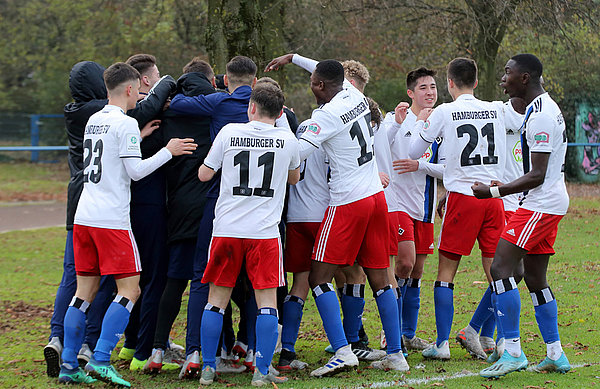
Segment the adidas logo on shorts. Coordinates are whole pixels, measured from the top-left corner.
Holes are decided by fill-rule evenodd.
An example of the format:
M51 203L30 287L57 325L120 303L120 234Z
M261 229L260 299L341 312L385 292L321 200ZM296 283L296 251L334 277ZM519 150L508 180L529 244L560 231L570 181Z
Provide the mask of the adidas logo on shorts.
M514 229L511 229L506 232L507 234L512 236L516 236L515 233Z

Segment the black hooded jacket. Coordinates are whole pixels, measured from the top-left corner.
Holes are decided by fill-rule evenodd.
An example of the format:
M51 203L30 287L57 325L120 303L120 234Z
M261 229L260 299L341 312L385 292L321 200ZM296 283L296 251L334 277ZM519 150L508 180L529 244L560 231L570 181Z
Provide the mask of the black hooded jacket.
M203 162L211 146L210 127L210 117L190 117L178 115L169 110L164 112L160 130L163 138L162 146L172 138L193 138L198 147L192 154L175 157L165 165L167 181L168 239L170 243L177 241L189 239L196 239L205 204L205 195L211 184L201 182L198 178L198 169ZM207 95L216 91L203 73L193 72L182 75L177 82L177 93L181 93L186 96Z
M99 111L108 103L107 92L103 78L104 67L92 61L83 61L74 65L70 73L69 84L73 101L64 107L65 122L69 144L68 162L71 176L68 188L67 212L66 225L68 231L72 229L76 208L83 188L84 152L83 148L84 130L90 116ZM172 77L167 76L156 85L153 92L144 100L138 103L135 108L126 113L136 119L141 127L160 114L165 103L176 86L175 81Z

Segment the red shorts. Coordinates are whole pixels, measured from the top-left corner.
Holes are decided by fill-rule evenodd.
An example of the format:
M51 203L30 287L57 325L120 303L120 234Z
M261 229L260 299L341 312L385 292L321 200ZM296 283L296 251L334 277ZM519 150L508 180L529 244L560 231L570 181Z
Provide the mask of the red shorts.
M428 223L413 219L405 212L399 211L401 212L397 212L399 221L398 234L398 242L407 241L414 241L416 254L433 254L434 248L434 227L433 223Z
M321 223L319 222L294 222L286 224L286 243L284 259L284 267L286 272L296 273L310 271L311 265L311 257L318 231Z
M389 218L389 255L392 256L398 255L398 227L399 223L398 218L398 212L389 212L388 216Z
M263 289L274 288L285 285L285 274L283 268L282 251L280 238L262 239L251 239L224 237L212 237L210 245L208 262L202 279L202 283L213 283L218 286L234 288L244 260L248 276L254 288L259 290Z
M508 224L509 221L515 213L515 211L506 211L505 209L504 213L505 217L505 225Z
M525 250L530 254L554 254L553 245L557 236L558 224L564 215L554 215L541 213L519 208L515 213L506 226L501 236L501 238Z
M316 245L311 258L317 261L344 266L352 265L356 261L365 268L389 268L389 255L382 247L389 247L389 226L387 205L382 191L371 196L345 205L328 207L323 221L319 229Z
M493 258L501 234L504 228L505 222L503 202L500 198L481 199L454 192L448 192L446 210L442 223L439 248L440 250L459 255L470 255L471 251L477 239L483 257Z
M138 275L141 271L141 265L139 253L133 233L129 230L122 230L93 227L75 224L73 231L73 243L76 273L81 276L116 275L119 279L118 275L129 276Z

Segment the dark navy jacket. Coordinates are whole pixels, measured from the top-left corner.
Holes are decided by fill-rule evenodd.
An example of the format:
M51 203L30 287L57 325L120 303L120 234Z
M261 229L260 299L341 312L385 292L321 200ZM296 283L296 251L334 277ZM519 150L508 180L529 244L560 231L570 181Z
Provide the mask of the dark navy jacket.
M240 86L232 93L216 93L205 96L185 96L181 94L176 95L172 100L170 104L170 110L178 114L190 116L207 116L211 118L210 131L211 141L213 141L222 127L230 123L247 123L249 120L247 114L248 106L252 90L250 86ZM218 172L213 179L207 197L218 198L220 182L220 172Z

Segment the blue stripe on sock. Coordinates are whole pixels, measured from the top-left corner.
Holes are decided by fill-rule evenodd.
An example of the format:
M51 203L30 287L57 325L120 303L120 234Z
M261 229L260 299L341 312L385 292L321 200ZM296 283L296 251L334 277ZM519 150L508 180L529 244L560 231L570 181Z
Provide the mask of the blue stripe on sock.
M109 306L105 314L102 324L102 330L94 351L94 360L101 362L106 362L110 361L110 356L114 348L120 339L128 323L130 315L130 311L118 302L113 301Z
M223 324L223 316L221 313L208 310L204 310L201 323L201 346L202 358L204 367L209 366L216 370L216 357L218 346Z
M258 315L256 319L256 363L256 367L263 375L267 375L269 371L269 367L271 363L276 345L278 336L278 325L277 310L272 308L273 313L268 314L264 313ZM264 312L266 310L262 309L260 310Z
M375 298L379 312L384 332L385 332L387 345L387 353L391 354L401 351L400 328L398 306L398 300L396 297L393 289L388 289Z
M557 321L557 304L555 299L542 305L535 306L535 315L537 323L545 343L551 343L560 340Z
M295 345L298 335L300 325L303 314L303 306L300 302L293 300L288 300L283 305L283 312L282 316L283 322L282 334L281 338L282 344L282 348L289 350L287 351L295 352Z
M315 302L322 320L325 331L332 347L336 351L340 348L345 346L348 344L346 338L340 315L340 309L336 293L333 291L328 291L321 294L317 297L315 297Z
M61 358L64 365L68 365L68 368L73 369L78 367L77 355L82 345L85 334L86 320L86 315L80 310L70 305L67 309L64 319L64 345Z

